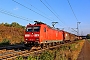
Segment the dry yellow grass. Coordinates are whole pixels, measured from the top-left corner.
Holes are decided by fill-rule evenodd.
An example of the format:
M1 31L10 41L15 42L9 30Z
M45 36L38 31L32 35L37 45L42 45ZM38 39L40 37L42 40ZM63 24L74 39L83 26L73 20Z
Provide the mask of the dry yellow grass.
M11 44L19 43L24 40L24 29L22 28L11 27L3 26L5 25L0 25L0 42L1 42L5 39L10 40Z
M60 51L57 52L56 60L76 60L84 44L85 40L82 40L78 41L72 44L68 44L63 47L62 46L62 50L60 47Z
M75 47L78 48L72 52L73 59L71 60L76 60L84 44L85 40L80 40L82 41L78 42L78 45L77 43Z

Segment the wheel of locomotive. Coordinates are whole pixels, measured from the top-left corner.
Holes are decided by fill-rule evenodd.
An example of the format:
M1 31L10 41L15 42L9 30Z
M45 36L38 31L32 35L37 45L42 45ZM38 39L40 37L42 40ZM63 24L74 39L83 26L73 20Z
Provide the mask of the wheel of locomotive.
M47 49L49 47L49 43L47 43L45 45Z
M35 47L41 46L37 43L33 43L33 46L37 46Z
M53 42L52 41L51 46L53 46Z
M43 49L44 48L44 44L42 44L39 46Z
M59 45L59 42L56 42L57 45Z
M56 46L56 44L58 43L54 42L54 46Z
M24 44L24 46L29 47L31 45L27 44Z
M59 43L63 44L66 43L64 42L66 41L63 41Z

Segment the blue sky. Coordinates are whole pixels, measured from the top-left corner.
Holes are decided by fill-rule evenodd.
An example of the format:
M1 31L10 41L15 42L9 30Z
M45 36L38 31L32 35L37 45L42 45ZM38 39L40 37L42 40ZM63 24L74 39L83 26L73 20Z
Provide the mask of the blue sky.
M42 1L38 0L14 0L16 1L23 5L23 6L20 5L11 0L0 0L0 23L9 23L16 22L24 26L25 26L29 23L33 23L35 22L32 22L36 20L41 21L51 26L51 22L55 21L59 23L54 26L61 29L64 28L64 30L69 32L74 33L76 34L77 33L70 28L74 28L76 31L77 23L78 22L81 22L78 27L79 27L79 34L81 35L85 35L89 33L90 33L90 27L89 29L90 23L90 19L89 21L90 17L89 18L90 14L90 0L69 0L70 3L76 16L78 20L78 21L76 19L69 5L67 0L40 0ZM13 15L16 16L22 17L21 16L26 19L28 18L30 20L28 21L14 17L12 17ZM9 15L12 14L12 16ZM23 7L24 6L26 7Z

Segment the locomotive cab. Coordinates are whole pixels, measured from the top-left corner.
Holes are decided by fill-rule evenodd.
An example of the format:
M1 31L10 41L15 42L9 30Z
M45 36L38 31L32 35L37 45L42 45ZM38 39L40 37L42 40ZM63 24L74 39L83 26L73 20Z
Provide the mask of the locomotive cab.
M25 39L25 45L34 45L39 44L39 40L40 36L39 38L40 34L40 25L35 25L37 24L32 25L31 24L27 25L25 32L24 41Z

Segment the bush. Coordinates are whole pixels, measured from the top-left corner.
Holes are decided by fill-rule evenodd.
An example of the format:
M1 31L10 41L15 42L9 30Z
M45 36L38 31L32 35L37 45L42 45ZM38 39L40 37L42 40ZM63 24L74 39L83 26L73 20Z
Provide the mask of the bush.
M17 60L24 60L22 56L20 56L15 59Z
M54 54L49 52L50 51L47 51L43 53L40 55L40 60L54 60Z
M3 46L10 45L10 40L6 39L2 39L4 40L0 43L0 46Z

